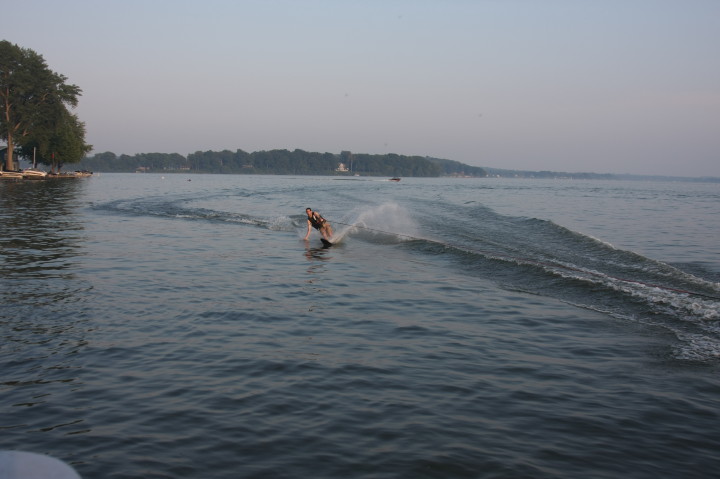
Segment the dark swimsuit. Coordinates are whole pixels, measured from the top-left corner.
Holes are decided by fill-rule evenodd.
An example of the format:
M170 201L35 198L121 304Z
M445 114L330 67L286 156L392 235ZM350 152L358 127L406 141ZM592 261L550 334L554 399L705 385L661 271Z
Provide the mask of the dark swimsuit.
M315 229L320 230L324 225L326 221L322 216L315 212L313 212L309 218L308 216L308 220L312 223L311 224Z

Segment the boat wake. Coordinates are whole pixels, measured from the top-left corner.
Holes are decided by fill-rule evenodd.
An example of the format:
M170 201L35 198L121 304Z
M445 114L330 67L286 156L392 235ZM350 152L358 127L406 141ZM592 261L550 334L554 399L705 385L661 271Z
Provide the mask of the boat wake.
M582 308L599 312L615 318L664 328L673 332L678 341L673 354L676 358L692 360L720 360L720 283L686 270L616 247L609 243L541 219L503 216L483 207L462 208L434 203L425 213L420 202L408 207L389 201L378 205L356 207L340 215L327 215L334 229L334 242L345 242L349 239L407 249L412 254L448 257L460 274L491 280L504 289L549 297ZM304 214L285 215L241 213L197 206L212 203L214 197L190 198L180 195L114 201L95 207L113 214L153 216L188 221L220 222L304 235L306 224Z

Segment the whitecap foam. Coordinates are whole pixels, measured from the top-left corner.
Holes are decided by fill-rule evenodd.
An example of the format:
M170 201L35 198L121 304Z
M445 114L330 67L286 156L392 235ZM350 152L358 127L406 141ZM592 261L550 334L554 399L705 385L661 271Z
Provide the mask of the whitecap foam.
M674 347L675 357L679 359L695 361L704 361L720 359L720 340L700 334L678 334L678 337L682 342Z

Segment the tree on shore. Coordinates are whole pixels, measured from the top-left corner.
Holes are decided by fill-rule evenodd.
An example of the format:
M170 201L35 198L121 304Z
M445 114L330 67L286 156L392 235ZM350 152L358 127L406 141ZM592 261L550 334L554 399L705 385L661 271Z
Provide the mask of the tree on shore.
M35 128L32 133L27 136L20 149L23 157L34 159L38 162L50 166L51 172L59 172L63 165L67 163L79 163L93 147L84 142L85 132L85 126L76 115L63 109L55 119L43 128Z
M13 44L4 39L0 43L0 139L6 140L7 148L4 169L11 170L16 169L15 155L17 146L19 155L30 158L34 150L39 156L38 161L54 167L67 162L78 162L92 148L84 142L85 128L76 115L71 114L68 109L76 106L81 92L78 86L66 83L67 77L50 70L42 56L30 49Z
M198 151L185 157L176 153L143 153L132 156L124 155L118 156L111 152L99 153L92 157L83 159L78 166L82 169L110 172L157 171L184 171L200 173L315 175L349 176L353 175L374 176L436 177L441 176L461 176L486 177L486 172L482 168L469 166L456 161L416 156L409 156L394 154L355 154L344 150L340 154L313 152L296 149L292 151L285 149L280 150L258 151L249 153L239 149L235 152L227 150L219 151ZM346 169L338 168L342 164Z

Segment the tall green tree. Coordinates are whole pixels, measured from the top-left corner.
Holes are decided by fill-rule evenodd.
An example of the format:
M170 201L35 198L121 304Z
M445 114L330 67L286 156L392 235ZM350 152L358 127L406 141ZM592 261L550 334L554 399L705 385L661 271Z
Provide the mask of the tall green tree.
M42 128L35 128L32 134L28 135L22 143L21 151L23 156L27 158L31 157L38 162L49 166L52 172L59 172L64 164L80 162L93 147L85 143L85 126L75 114L71 114L67 110L63 109L53 123Z
M56 129L50 144L50 162L51 170L59 172L63 164L74 163L80 162L92 149L92 145L87 144L84 140L85 136L85 123L81 122L76 114L66 114Z
M15 169L14 154L16 145L28 147L32 141L38 142L52 136L54 132L63 130L67 125L69 114L67 107L76 107L81 91L78 86L65 83L68 78L50 70L42 56L30 49L13 44L3 39L0 43L0 136L7 144L7 151L5 168L9 170ZM80 128L70 128L80 135L79 140L84 147L84 125ZM82 126L75 116L75 126Z

